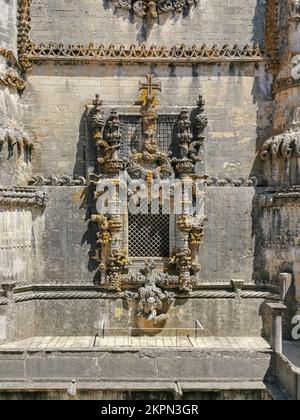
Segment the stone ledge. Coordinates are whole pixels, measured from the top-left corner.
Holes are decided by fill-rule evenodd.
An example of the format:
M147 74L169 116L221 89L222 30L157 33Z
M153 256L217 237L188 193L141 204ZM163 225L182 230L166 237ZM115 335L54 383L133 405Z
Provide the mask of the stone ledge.
M231 381L235 382L244 381L263 381L268 374L270 366L272 352L268 350L258 351L236 350L229 351L223 350L167 349L149 349L132 351L118 349L87 352L51 352L51 351L16 354L3 353L4 358L0 358L0 382L41 381L72 381L74 378L79 381L108 382L140 382L147 378L151 381L160 382L190 382Z

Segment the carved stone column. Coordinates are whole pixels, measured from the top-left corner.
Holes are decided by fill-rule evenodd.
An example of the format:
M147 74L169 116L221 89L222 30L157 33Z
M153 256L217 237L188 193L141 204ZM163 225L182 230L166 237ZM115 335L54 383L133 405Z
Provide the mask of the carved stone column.
M300 129L300 69L298 65L300 62L300 8L298 0L285 0L280 2L280 19L281 25L279 29L280 36L279 39L279 70L274 83L275 103L274 126L274 130L276 134L284 133L289 130L295 131Z

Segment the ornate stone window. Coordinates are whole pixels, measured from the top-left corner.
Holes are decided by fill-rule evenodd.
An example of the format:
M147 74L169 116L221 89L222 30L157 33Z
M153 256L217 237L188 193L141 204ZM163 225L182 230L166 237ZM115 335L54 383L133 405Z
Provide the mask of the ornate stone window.
M128 284L140 283L143 278L154 287L154 275L161 282L175 282L181 290L187 292L192 290L194 278L201 267L198 261L198 249L202 242L203 232L204 214L196 214L192 204L198 194L196 181L199 176L195 171L196 164L203 162L204 130L207 124L207 120L204 114L204 102L200 96L197 108L183 108L172 113L159 113L158 92L162 91L161 84L155 82L152 75L146 75L146 83L139 83L140 96L133 109L113 109L108 113L98 95L88 115L93 146L96 151L95 174L90 175L91 185L95 187L94 196L96 202L108 192L101 186L108 181L114 186L107 198L112 204L107 214L100 214L96 203L97 212L91 216L91 221L97 225L97 260L102 284L122 293ZM134 196L137 212L131 212L130 200ZM169 187L169 202L164 194L164 187L167 183ZM147 191L141 195L135 195L141 186ZM190 187L190 194L183 188L186 182ZM128 188L124 196L124 183ZM147 276L142 275L146 270ZM158 270L155 275L153 269Z

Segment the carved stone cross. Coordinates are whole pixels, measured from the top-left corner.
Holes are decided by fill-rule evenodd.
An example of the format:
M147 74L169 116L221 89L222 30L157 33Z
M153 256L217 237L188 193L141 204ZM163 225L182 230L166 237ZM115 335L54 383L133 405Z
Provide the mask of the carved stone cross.
M139 90L145 90L147 91L147 95L149 96L153 95L154 91L160 91L161 93L161 83L155 83L153 82L154 76L153 74L148 74L147 76L146 74L147 83L140 83L139 88Z
M149 74L145 76L147 81L146 83L139 83L139 91L141 91L141 95L137 104L137 105L141 105L145 103L147 98L149 97L153 97L155 105L159 104L158 103L156 95L156 92L161 92L162 90L161 83L154 83L154 76L153 74Z

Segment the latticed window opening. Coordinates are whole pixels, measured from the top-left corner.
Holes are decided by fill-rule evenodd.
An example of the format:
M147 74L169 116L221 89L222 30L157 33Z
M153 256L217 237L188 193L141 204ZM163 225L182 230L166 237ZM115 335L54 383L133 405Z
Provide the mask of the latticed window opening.
M140 214L138 215L129 215L129 253L130 257L153 257L162 258L169 257L170 253L170 216L162 214L147 214L149 215Z
M123 158L128 157L133 150L135 150L139 152L143 150L144 141L142 129L142 119L140 116L130 115L121 115L120 117L122 124L122 141L120 155ZM175 115L159 115L158 120L156 138L159 144L160 152L167 153L172 151L172 143L174 136L174 129L178 117Z

